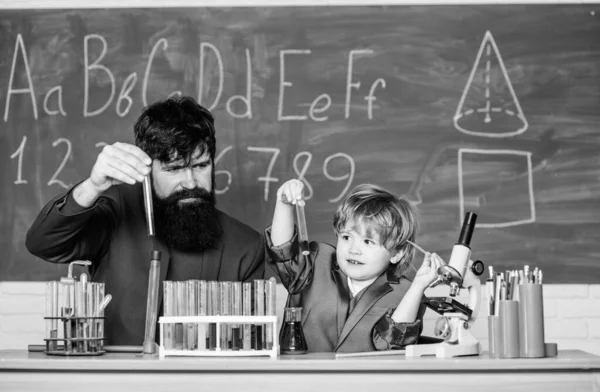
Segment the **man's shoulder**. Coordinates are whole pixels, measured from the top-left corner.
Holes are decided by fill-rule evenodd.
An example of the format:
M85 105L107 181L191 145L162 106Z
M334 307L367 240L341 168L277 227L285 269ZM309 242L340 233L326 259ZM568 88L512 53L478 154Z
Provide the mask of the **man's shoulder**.
M262 236L259 232L248 225L220 210L216 210L218 211L219 221L223 230L225 236L228 237L234 236L239 239L258 239Z

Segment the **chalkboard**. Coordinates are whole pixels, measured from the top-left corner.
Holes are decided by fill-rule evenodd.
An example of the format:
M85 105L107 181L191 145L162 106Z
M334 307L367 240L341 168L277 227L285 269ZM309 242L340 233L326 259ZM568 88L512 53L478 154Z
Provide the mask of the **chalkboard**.
M26 252L24 234L46 201L87 176L103 143L132 142L132 125L143 107L177 90L196 97L216 115L218 145L216 183L218 207L261 231L270 223L277 187L288 178L301 177L307 183L309 237L333 243L332 218L336 206L352 186L365 182L379 184L414 201L420 209L422 230L417 242L447 259L458 236L463 212L472 210L480 215L473 239L473 257L502 269L517 269L526 264L543 268L547 283L598 283L600 264L600 23L592 5L559 5L401 6L40 10L0 11L0 198L0 280L51 280L64 273L64 267L42 262Z

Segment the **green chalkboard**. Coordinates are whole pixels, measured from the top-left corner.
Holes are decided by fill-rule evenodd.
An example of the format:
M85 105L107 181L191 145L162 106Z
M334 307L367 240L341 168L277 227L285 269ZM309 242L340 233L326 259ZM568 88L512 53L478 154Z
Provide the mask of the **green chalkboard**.
M416 202L421 212L422 231L417 242L447 258L458 234L464 211L475 211L480 217L473 238L473 256L502 270L521 268L525 264L543 268L547 283L598 283L600 268L600 21L591 5L541 5L421 6L26 10L0 11L0 262L0 280L48 280L57 278L65 269L36 259L25 250L24 235L42 206L55 195L87 176L103 143L132 140L132 125L144 106L177 90L196 97L215 113L217 129L217 191L220 208L261 231L270 223L277 187L287 179L301 176L307 183L307 217L310 237L333 243L332 216L338 202L352 186L366 182L377 183Z

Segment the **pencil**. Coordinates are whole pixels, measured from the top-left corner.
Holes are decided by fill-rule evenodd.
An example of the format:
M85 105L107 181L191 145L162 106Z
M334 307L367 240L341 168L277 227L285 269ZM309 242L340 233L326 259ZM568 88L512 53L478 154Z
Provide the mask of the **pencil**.
M425 250L415 243L409 240L405 241L407 242L420 251L425 255L426 255L430 252L425 251Z
M403 349L401 350L397 350L375 351L362 352L348 353L336 353L335 358L359 357L364 356L386 356L401 355L405 355L405 350Z

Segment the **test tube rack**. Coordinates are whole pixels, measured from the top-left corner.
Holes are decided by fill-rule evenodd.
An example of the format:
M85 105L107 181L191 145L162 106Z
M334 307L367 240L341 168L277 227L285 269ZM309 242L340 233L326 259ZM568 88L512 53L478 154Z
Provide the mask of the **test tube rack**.
M67 277L61 277L60 281L46 282L46 305L44 321L46 325L45 344L46 348L44 352L48 355L71 356L96 356L104 354L104 324L105 320L104 309L113 297L104 294L105 288L102 282L90 282L87 273L81 273L81 280L77 280L73 273L73 265L89 266L92 262L76 260L69 264Z
M45 354L49 355L66 356L96 356L104 354L104 348L103 325L105 317L44 317L45 320L61 322L63 329L63 337L45 338L46 347Z
M160 336L159 357L163 358L167 356L189 356L232 357L267 356L275 359L279 354L279 350L277 330L277 316L272 315L268 316L241 316L163 316L159 318L160 330ZM229 324L246 324L272 326L268 329L272 334L272 347L269 349L241 349L237 350L225 349L221 348L221 326ZM208 329L209 324L216 324L216 337L215 342L217 346L213 349L167 349L165 346L165 327L176 324L203 326Z

